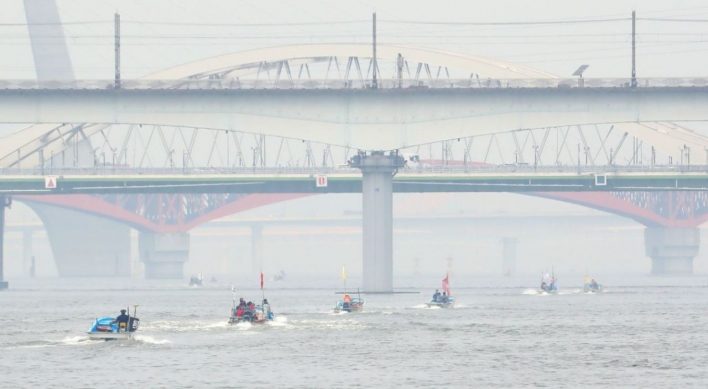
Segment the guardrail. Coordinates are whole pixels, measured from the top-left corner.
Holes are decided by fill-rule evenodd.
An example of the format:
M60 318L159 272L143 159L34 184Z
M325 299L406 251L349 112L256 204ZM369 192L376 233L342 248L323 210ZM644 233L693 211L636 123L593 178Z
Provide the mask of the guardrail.
M121 166L100 165L95 167L77 168L36 167L32 168L0 168L0 176L21 176L59 176L63 175L80 176L94 176L98 175L117 176L194 175L347 175L359 175L360 170L346 167L335 168L331 167L231 167L163 168L133 168ZM507 165L444 165L407 167L399 170L398 174L408 175L417 174L552 174L611 174L634 173L666 173L670 174L697 173L708 173L708 165L633 165L629 166L609 165L598 166L588 165L545 165L509 164Z
M503 89L526 88L559 88L563 89L578 88L631 88L632 82L631 78L557 78L535 79L429 79L379 80L376 88L383 89ZM199 79L177 80L121 80L120 89L131 90L151 90L174 89L214 90L309 89L372 89L372 80L364 80L242 80L237 79ZM90 90L115 89L114 80L39 81L35 80L0 80L0 90ZM708 87L708 78L637 78L636 88L691 87Z

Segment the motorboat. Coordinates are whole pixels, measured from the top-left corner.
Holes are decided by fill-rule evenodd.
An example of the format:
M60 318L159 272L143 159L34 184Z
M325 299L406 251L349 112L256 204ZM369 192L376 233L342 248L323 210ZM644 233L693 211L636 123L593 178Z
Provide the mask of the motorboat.
M546 293L553 294L557 294L558 292L558 288L557 283L554 278L550 283L546 284L548 283L542 282L541 285L541 291Z
M203 285L203 277L201 274L197 276L192 276L190 279L189 286L193 286L200 287Z
M583 291L589 293L602 292L603 288L602 284L594 283L585 283L583 289Z
M584 284L583 291L587 293L603 292L603 288L602 284L598 284L595 280L594 278L590 278L587 272L584 278Z
M256 305L252 310L247 307L236 307L232 309L228 323L231 324L247 323L256 324L263 324L269 321L274 321L275 316L271 309L269 304Z
M136 316L136 310L137 306L134 306L134 312L131 317L128 313L128 318L127 322L117 322L115 317L105 317L97 318L87 332L90 340L110 340L133 339L139 326L139 320Z
M285 272L281 270L280 272L273 276L272 281L284 281L286 276Z
M242 297L237 305L236 300L236 290L234 284L231 285L232 297L232 306L230 316L228 323L231 324L247 323L256 324L263 324L269 321L274 321L275 316L267 299L264 297L261 305L255 305L250 302L246 302ZM261 290L263 290L264 284L264 279L262 271L260 277L260 282Z
M363 298L355 298L347 299L348 295L345 295L345 299L337 301L334 310L335 313L345 312L350 313L355 313L360 312L363 310L366 300Z
M446 277L442 280L442 284L443 294L440 294L437 288L430 302L426 303L426 306L429 308L433 307L446 308L454 308L455 298L451 294L449 286L449 274L446 274Z
M450 297L446 297L446 301L445 302L441 301L436 301L432 300L425 305L429 308L435 307L444 308L454 308L455 300L456 299L452 296L448 296Z

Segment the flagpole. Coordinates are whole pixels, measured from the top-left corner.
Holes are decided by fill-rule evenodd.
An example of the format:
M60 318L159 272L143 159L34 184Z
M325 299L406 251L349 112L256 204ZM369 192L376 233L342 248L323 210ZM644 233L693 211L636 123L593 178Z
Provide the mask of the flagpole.
M344 286L344 291L346 295L346 265L343 265L342 274L342 278Z
M263 273L261 268L260 277L260 283L262 294L262 300L265 300L264 294L264 290Z

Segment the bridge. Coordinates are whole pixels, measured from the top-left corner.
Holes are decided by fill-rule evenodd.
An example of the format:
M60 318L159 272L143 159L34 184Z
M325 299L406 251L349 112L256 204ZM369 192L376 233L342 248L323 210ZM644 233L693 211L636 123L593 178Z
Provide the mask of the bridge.
M647 253L653 259L655 273L690 273L698 242L697 224L703 215L708 159L708 138L687 128L685 122L706 121L707 79L566 79L526 67L462 53L398 45L378 45L378 56L372 57L370 45L343 44L276 47L224 55L174 67L136 80L120 79L118 66L115 80L75 80L69 66L50 71L42 58L42 45L34 46L39 80L0 80L0 116L3 122L30 126L2 139L0 150L0 191L7 206L11 196L31 204L48 225L59 225L58 218L79 220L74 210L87 210L83 224L92 226L101 204L118 204L114 212L128 211L124 223L144 226L140 242L150 277L179 277L190 246L186 218L196 215L207 218L241 209L309 194L363 192L364 290L392 291L391 212L394 192L511 191L547 196L632 216L647 225ZM441 150L442 166L463 165L459 168L426 172L424 166L406 170L406 154L433 146ZM291 141L304 145L306 170L285 170L279 158L284 145ZM52 242L75 241L94 228L75 226ZM126 235L123 228L114 224L101 239L113 242ZM140 217L178 228L168 231L145 227ZM320 143L323 162L318 171L313 148ZM341 172L333 161L335 153L352 170ZM58 11L43 14L50 26L59 22ZM57 51L53 60L70 64L67 52ZM92 201L78 205L70 196L91 196ZM142 165L147 158L164 161L146 170ZM209 146L195 147L198 137L212 138ZM316 186L317 176L327 176L327 186ZM139 202L142 196L153 196L152 205ZM274 161L271 139L280 144ZM214 168L214 155L227 155ZM282 197L248 200L275 193ZM252 150L252 164L242 150ZM247 146L243 135L254 136ZM705 152L705 165L696 165ZM555 135L556 147L548 147ZM248 206L233 206L245 200ZM482 151L474 152L482 140Z

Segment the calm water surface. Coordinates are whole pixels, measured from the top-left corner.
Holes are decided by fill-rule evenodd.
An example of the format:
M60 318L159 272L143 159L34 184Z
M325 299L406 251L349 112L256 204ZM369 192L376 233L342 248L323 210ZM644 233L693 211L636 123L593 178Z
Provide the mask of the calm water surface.
M561 295L539 295L529 288L529 279L452 280L458 305L454 310L423 308L439 281L421 283L420 294L368 295L365 313L333 315L334 289L310 289L316 282L272 283L266 295L279 318L275 323L256 327L226 324L232 299L228 284L210 284L201 289L188 288L183 281L111 280L15 280L10 291L0 293L0 384L1 388L90 388L127 386L145 388L336 388L403 387L407 388L470 387L708 387L708 286L699 278L670 280L645 278L628 279L616 278L603 294L583 294L578 286L562 286ZM88 341L84 333L95 317L117 315L119 308L139 302L140 334L135 341ZM239 291L245 299L260 300L260 289Z

